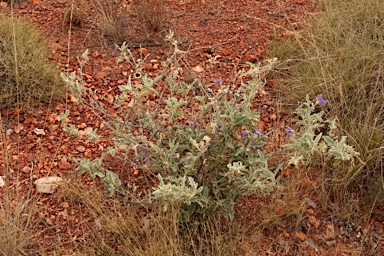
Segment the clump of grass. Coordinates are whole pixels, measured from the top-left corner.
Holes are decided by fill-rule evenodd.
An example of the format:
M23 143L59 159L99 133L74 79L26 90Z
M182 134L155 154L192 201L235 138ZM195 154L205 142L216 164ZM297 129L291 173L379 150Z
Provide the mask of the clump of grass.
M240 242L243 237L241 231L241 223L237 222L233 223L227 221L215 222L208 220L190 225L182 225L179 221L180 209L176 206L172 207L166 212L158 205L149 204L145 205L138 202L132 201L122 205L120 200L112 199L107 200L99 193L93 191L92 193L86 192L79 194L84 204L89 208L95 224L92 234L90 234L87 248L83 248L83 252L87 252L93 255L136 255L140 256L187 255L243 255L240 246Z
M83 0L73 0L66 4L66 8L64 10L64 21L67 23L71 23L75 25L79 25L83 23L86 18L86 11L85 4Z
M0 14L0 108L10 107L18 103L22 103L29 107L34 107L42 103L50 102L53 99L58 99L62 94L64 86L60 80L57 71L53 65L48 62L49 54L47 45L39 34L39 32L26 22L15 18L10 18Z
M91 2L98 15L97 14L96 21L96 25L103 35L107 40L117 44L120 44L128 40L132 33L129 23L126 16L123 13L119 12L118 4L114 1L102 0L92 0ZM128 13L128 10L125 11Z
M29 249L34 248L36 249L37 245L33 238L34 234L30 231L31 224L31 220L33 209L28 200L25 202L16 201L10 197L6 197L3 204L0 207L0 255L22 255L27 253Z
M303 222L306 211L308 207L302 195L311 193L312 186L303 186L301 181L305 176L301 171L294 170L293 173L283 178L282 183L284 187L280 188L275 195L268 198L266 203L260 203L260 216L261 216L259 225L261 229L271 230L277 227L283 226L288 230L298 230Z
M166 9L164 0L133 0L133 6L137 13L139 21L144 24L148 32L156 32L160 31L164 23L166 16Z
M19 4L23 2L23 0L5 0L4 2L11 4L12 6L16 4Z
M290 38L282 44L277 44L272 47L271 55L283 61L278 71L284 81L278 88L286 100L295 104L307 94L312 95L322 94L329 101L327 115L340 119L341 129L353 139L354 146L360 154L361 163L350 165L334 166L331 171L333 176L328 182L332 187L328 191L334 191L333 195L326 195L338 201L335 197L343 198L352 191L360 191L369 212L384 200L382 164L384 157L383 145L384 133L384 104L384 53L383 49L384 41L384 10L380 1L371 0L363 1L354 0L350 1L343 0L339 1L324 0L320 2L324 12L315 16L307 29L300 34Z

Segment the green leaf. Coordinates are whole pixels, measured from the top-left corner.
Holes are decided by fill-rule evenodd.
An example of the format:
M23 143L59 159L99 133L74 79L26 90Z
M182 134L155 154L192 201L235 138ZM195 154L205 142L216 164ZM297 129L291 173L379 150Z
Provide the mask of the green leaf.
M89 52L87 48L81 56L81 59L84 61L89 61L88 54L88 53Z
M115 173L111 171L107 170L106 173L106 175L104 179L102 179L102 183L104 184L104 187L109 193L110 191L109 196L113 196L116 191L121 187L121 181L118 175Z
M58 117L58 121L61 122L65 121L66 119L69 115L69 110L67 109L64 114L60 114Z
M95 143L99 141L99 137L97 133L96 133L98 129L96 128L97 129L93 130L87 134L88 140L87 138L86 143L92 142Z

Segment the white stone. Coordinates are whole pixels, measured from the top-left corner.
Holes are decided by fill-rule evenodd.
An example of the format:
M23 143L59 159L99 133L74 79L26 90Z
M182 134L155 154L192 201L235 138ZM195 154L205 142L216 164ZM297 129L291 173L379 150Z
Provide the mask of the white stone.
M5 183L4 176L0 176L0 187L4 187L5 185Z
M50 176L52 177L47 177L41 178L35 181L34 184L36 185L36 189L38 193L46 193L51 194L55 192L58 186L62 184L64 180L60 177L54 176Z
M35 128L34 131L35 134L38 135L46 135L44 129Z
M6 131L6 135L9 136L13 133L13 130L11 129L7 129Z
M194 67L193 66L192 70L197 73L200 73L204 71L204 69L199 65Z

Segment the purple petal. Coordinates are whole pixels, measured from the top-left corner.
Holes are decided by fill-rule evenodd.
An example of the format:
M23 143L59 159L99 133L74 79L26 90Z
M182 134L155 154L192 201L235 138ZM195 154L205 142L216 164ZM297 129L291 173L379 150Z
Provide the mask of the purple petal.
M241 133L243 137L247 136L248 135L248 131L242 131Z
M257 128L255 128L255 132L260 135L263 136L264 134L262 131Z
M286 134L289 135L293 133L295 131L290 127L288 126L286 129Z
M115 43L114 44L114 51L118 50L119 49L119 45Z
M251 151L253 151L257 152L260 148L261 147L254 146L249 147L251 148Z
M322 94L319 94L317 97L317 101L321 107L322 106L323 106L327 104L327 101L324 99L323 98Z
M215 81L215 86L220 86L222 82L222 78L221 77Z
M197 125L197 119L194 119L193 124L193 129L196 129Z

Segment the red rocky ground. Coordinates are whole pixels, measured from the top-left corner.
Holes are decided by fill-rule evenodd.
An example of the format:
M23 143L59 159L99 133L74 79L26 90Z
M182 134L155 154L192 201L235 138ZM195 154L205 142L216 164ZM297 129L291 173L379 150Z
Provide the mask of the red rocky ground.
M151 33L138 21L136 13L128 7L132 6L129 0L122 0L116 6L127 22L127 43L136 55L149 55L143 67L149 73L155 75L161 72L158 62L165 59L171 47L162 40L169 30L174 31L175 37L180 43L180 49L189 51L186 60L193 74L185 73L185 79L195 75L208 84L221 77L224 83L236 83L234 74L247 62L258 62L264 59L269 46L275 41L285 39L304 27L306 19L318 12L316 0L242 0L192 1L188 3L173 0L167 1L167 13L165 22L157 33ZM16 109L3 110L1 114L5 125L3 132L10 131L3 143L9 148L8 154L11 160L10 169L19 173L21 189L28 189L31 177L34 179L50 175L56 175L68 179L75 178L73 157L87 157L92 158L100 154L100 146L107 147L108 141L102 141L92 146L85 144L85 140L72 138L62 130L62 126L57 120L58 115L69 109L71 114L69 120L84 132L91 128L98 128L103 133L109 133L93 114L69 96L66 101L53 106L47 106L37 113L20 112ZM39 0L33 0L14 5L14 14L29 20L40 30L47 39L52 53L52 62L57 64L62 72L70 72L79 69L78 57L88 48L91 58L85 68L87 87L97 90L99 100L113 112L112 100L118 85L125 83L131 70L128 66L122 64L116 65L114 43L121 43L105 38L97 27L95 19L97 13L93 5L85 4L85 14L80 23L70 26L63 18L70 3L66 0L45 1ZM352 242L341 230L348 227L348 223L339 223L332 219L325 219L326 214L317 208L305 206L301 217L308 227L288 230L277 227L273 232L269 231L244 244L246 248L256 247L268 255L352 255L361 244L355 227L351 230ZM58 196L41 196L39 204L47 206L46 211L37 213L46 226L57 225L61 227L62 241L85 234L79 224L93 221L87 210L80 207L72 208L71 203ZM266 131L271 129L280 130L278 125L284 118L284 111L276 105L276 101L267 90L266 94L260 95L259 101L262 112L261 128ZM373 234L383 234L383 225L374 227L368 223L358 232L371 234L365 253L373 255L380 255L379 247L383 245L383 239L373 238ZM255 202L251 197L242 202L238 214L244 216L244 221L251 221L260 213L254 210ZM57 240L57 230L42 229L35 237L48 247ZM141 183L140 175L127 165L122 177L126 182ZM10 6L1 2L0 12L10 14ZM303 187L312 186L313 182L309 179L303 179ZM280 139L278 132L272 139L278 148ZM44 129L45 134L36 134L35 128ZM111 164L110 169L118 171L121 167ZM258 202L258 209L269 202ZM84 182L91 186L91 182L84 177ZM305 189L301 198L307 198L312 195L305 195ZM267 88L273 85L273 81L269 81ZM211 64L212 59L216 60L215 64Z

